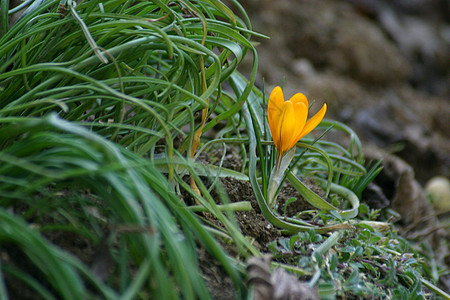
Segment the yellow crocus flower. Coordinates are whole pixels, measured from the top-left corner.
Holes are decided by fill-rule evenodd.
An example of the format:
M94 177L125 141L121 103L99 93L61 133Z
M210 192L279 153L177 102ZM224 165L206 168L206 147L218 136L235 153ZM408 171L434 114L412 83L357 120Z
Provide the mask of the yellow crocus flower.
M322 120L326 112L327 107L325 103L318 113L308 120L307 119L309 107L307 98L302 93L298 93L293 96L287 101L284 100L282 89L277 86L271 93L268 105L268 121L273 140L278 152L278 156L281 157L289 150L303 137L313 130Z

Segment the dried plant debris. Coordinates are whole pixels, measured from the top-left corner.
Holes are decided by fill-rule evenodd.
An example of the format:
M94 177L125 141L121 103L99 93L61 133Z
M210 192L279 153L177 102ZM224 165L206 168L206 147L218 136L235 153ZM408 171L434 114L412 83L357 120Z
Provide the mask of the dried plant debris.
M248 271L248 284L253 286L254 292L254 300L292 300L296 299L313 300L319 299L317 290L298 280L296 276L290 274L285 270L281 268L275 268L272 273L270 269L271 255L266 255L262 257L253 257L248 260L247 273Z

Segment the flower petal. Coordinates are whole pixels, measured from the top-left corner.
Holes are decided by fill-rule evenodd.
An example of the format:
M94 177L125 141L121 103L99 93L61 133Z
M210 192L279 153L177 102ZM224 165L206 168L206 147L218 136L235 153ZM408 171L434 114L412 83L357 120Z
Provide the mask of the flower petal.
M305 95L301 93L298 93L294 95L288 100L295 104L299 102L304 103L307 108L309 107L308 101Z
M280 136L278 146L275 142L275 144L280 153L283 153L290 149L289 146L292 142L292 133L294 133L296 129L296 119L293 102L286 101L282 108L282 113L280 130L279 135Z
M304 128L306 124L308 115L308 112L307 99L305 104L305 102L297 102L294 106L295 113L296 117L296 129L295 131L291 133L292 137L291 147L290 145L289 149L291 148L298 142L301 137L299 137Z
M298 140L305 136L309 133L316 127L317 127L322 120L325 114L327 109L327 105L325 103L320 110L312 117L307 121L303 129L298 138Z
M271 131L272 137L275 143L275 145L279 144L280 132L280 128L282 120L282 108L284 104L284 97L281 88L277 86L271 93L269 100L268 107L268 118L269 126Z
M273 120L269 125L272 136L272 138L277 149L279 149L280 148L281 130L283 123L283 115L284 115L282 110L281 110L274 112L273 119Z
M326 112L327 107L325 103L320 111L309 120L307 122L308 110L309 106L307 98L302 93L298 93L291 97L289 101L285 101L281 87L275 87L269 98L268 108L268 121L275 147L278 149L279 155L283 155L294 146L302 138L315 128L322 120Z
M295 138L301 133L304 126L305 126L307 115L307 108L303 102L298 102L294 104L290 101L286 101L283 109L284 113L282 119L282 123L280 133L280 141L278 149L281 153L283 153L291 149L295 144L299 140Z
M285 101L284 100L283 92L282 92L281 88L277 86L274 89L271 93L269 100L268 107L268 114L269 124L274 122L273 121L273 117L277 116L281 111L282 106Z

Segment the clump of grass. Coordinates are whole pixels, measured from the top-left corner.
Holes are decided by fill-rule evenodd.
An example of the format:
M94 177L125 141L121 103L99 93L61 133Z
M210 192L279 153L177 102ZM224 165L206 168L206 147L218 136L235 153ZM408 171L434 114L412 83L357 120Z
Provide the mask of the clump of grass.
M100 296L113 299L120 294L132 298L141 293L144 285L146 292L167 299L176 297L177 290L189 298L208 298L207 290L197 270L198 262L192 248L196 241L201 242L224 266L239 288L240 276L213 238L171 190L169 181L152 163L88 130L51 115L41 120L17 121L14 125L4 126L2 130L15 133L15 143L2 149L1 156L2 202L0 231L3 243L15 245L16 249L12 258L1 265L8 278L15 277L45 298L53 293L68 299L76 299ZM73 256L58 249L44 240L42 234L52 237L59 232L76 234L108 259L104 269L114 272L106 275L116 279L108 285L99 280L97 274ZM27 270L23 270L18 257L25 257L38 269L28 276ZM46 278L41 282L31 280L30 276ZM95 286L88 291L82 282ZM155 280L155 284L149 284L148 278ZM27 226L24 221L28 221L34 228ZM17 212L11 214L8 209Z
M209 232L185 206L177 193L180 184L192 192L191 187L183 185L182 173L188 171L195 173L193 162L184 158L193 146L194 134L200 125L194 115L202 110L214 117L209 124L224 123L233 132L238 119L236 115L246 98L223 92L222 86L241 62L247 51L254 52L253 71L250 77L249 90L256 77L257 55L248 39L253 33L245 13L238 3L234 2L244 19L237 18L229 8L218 1L193 2L127 1L81 2L76 7L74 2L47 1L31 9L9 28L6 18L2 18L2 32L0 40L0 97L1 147L0 152L1 235L2 245L14 245L17 254L2 262L0 281L1 299L8 299L8 283L14 280L22 283L24 289L44 298L87 299L92 298L131 298L148 295L160 299L187 298L209 299L210 295L198 270L197 243L206 249L222 266L233 280L238 294L245 295L240 271L230 261ZM94 266L99 263L94 257L86 257L84 261L55 247L50 241L60 233L70 233L85 241L89 248L102 252L106 260L100 275ZM214 213L229 227L229 233L245 254L251 246L221 211L216 208ZM194 176L204 196L199 199L212 210L216 207L197 176ZM26 263L21 265L19 257L25 257Z

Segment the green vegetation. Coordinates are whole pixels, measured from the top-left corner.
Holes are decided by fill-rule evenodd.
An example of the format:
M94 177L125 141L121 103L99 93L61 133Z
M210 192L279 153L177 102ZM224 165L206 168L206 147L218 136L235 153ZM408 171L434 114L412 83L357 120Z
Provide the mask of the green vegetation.
M201 269L200 250L204 250L231 280L238 300L251 297L251 288L245 285L245 259L262 253L240 230L232 210L249 210L248 203L231 204L220 182L220 177L229 176L250 182L264 216L274 225L286 231L286 236L269 245L278 264L300 274L327 299L350 292L356 296L421 298L430 294L446 297L435 285L442 270L425 268L427 260L394 232L374 230L380 227L385 230L390 224L375 221L379 215L358 202L361 192L380 170L377 164L367 170L358 137L343 124L328 120L320 125L323 131L340 131L349 135L349 149L322 139L305 138L299 146L287 178L316 209L311 215L286 218L266 207L265 195L274 155L268 138L263 95L254 85L258 64L258 55L250 39L261 34L253 32L245 11L236 0L229 7L217 0L189 1L89 1L81 2L45 0L38 6L31 6L17 22L10 25L7 16L9 1L0 0L0 299L208 299L212 297ZM237 149L243 166L239 171L223 168L224 154L216 166L200 163L198 157L216 147L226 148L229 144ZM314 177L329 196L323 199L304 186L296 175ZM237 71L245 56L249 56L250 72L245 76ZM222 225L217 227L195 211L206 210ZM283 253L290 253L282 264L278 258ZM233 253L226 251L223 245L232 245Z

